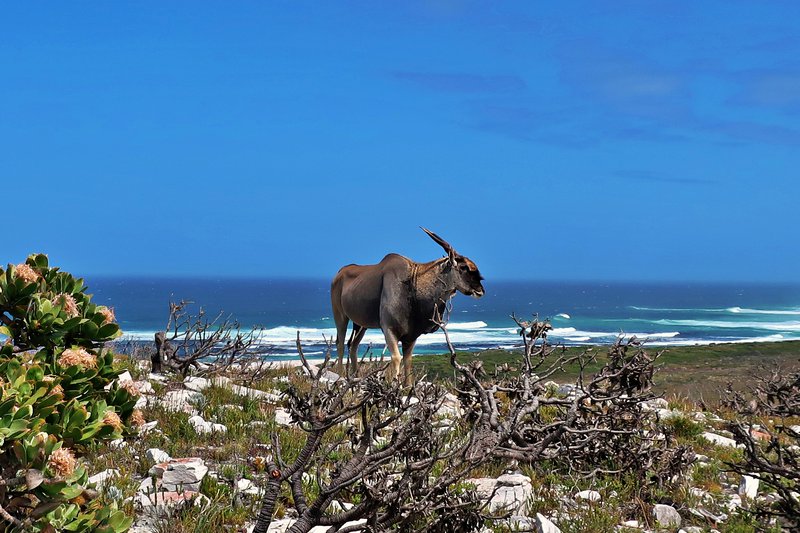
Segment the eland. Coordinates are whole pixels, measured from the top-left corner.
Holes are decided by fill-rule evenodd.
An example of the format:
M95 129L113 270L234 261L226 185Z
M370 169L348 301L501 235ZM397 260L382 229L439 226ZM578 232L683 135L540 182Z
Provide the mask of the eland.
M382 331L392 360L386 376L390 379L398 378L402 359L405 384L409 384L412 378L411 360L415 344L421 335L434 332L439 328L437 320L444 315L446 304L456 291L477 298L484 296L483 279L474 261L457 253L449 243L431 231L421 227L447 253L446 257L426 263L418 263L398 254L390 253L375 265L347 265L339 270L331 283L331 300L337 332L336 342L338 362L341 367L348 324L353 321L353 329L348 344L350 371L356 373L358 347L367 329L379 327ZM402 357L398 344L402 343Z

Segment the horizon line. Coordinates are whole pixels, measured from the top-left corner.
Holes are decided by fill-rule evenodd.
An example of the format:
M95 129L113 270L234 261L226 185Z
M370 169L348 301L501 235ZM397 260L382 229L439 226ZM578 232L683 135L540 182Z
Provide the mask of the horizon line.
M666 284L682 283L697 284L744 284L767 285L795 285L800 286L800 280L761 280L727 279L677 278L640 278L636 279L592 278L565 278L543 277L538 278L508 277L497 277L490 281L505 283L510 282L580 283L607 284L641 283ZM111 273L77 274L73 272L73 276L85 279L125 279L191 281L263 281L267 280L284 281L329 281L333 278L329 276L297 275L219 275L198 273L180 275L174 274L132 273Z

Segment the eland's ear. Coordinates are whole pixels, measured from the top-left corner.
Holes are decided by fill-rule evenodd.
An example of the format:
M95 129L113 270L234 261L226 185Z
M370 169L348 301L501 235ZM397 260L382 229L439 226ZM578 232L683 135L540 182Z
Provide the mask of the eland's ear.
M455 259L456 253L452 246L443 239L434 233L423 227L420 228L427 233L432 239L444 249L451 261L455 263Z

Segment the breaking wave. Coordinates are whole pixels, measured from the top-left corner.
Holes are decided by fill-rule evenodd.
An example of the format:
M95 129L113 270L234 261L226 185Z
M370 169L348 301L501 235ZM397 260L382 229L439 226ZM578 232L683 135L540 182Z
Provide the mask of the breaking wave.
M681 313L717 313L722 314L727 313L741 315L800 315L800 308L768 309L746 308L737 306L724 308L661 308L651 307L629 306L630 309L641 311L656 312Z
M796 309L772 309L768 310L758 309L753 309L737 307L732 307L725 310L729 312L737 314L754 314L777 315L800 315L800 310Z
M686 320L660 319L652 322L656 324L670 326L684 326L698 328L746 329L791 332L800 332L800 321L770 322L746 321L702 320Z

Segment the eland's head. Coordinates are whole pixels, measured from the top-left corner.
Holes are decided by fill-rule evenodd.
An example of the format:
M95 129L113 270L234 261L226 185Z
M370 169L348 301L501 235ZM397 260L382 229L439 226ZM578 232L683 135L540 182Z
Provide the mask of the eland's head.
M449 243L434 233L425 228L421 228L438 244L444 249L448 257L448 268L452 273L454 285L456 290L468 296L479 298L483 296L485 292L484 288L481 282L484 279L475 263L467 257L457 253Z

